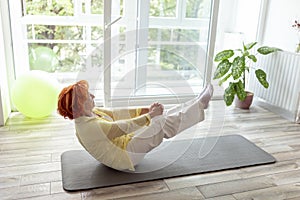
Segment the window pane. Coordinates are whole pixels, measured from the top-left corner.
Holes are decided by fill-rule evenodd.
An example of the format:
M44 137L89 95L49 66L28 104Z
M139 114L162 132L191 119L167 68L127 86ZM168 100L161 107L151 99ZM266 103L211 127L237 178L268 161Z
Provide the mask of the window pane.
M81 69L84 61L84 58L88 52L95 48L96 43L99 43L99 40L103 39L103 27L98 26L98 27L69 26L48 25L27 25L27 39L30 39L29 52L31 52L38 47L48 47L50 50L47 51L45 48L39 48L38 53L42 50L45 55L45 51L51 54L51 50L55 53L57 58L59 62L59 65L55 65L55 68L51 67L51 70L45 70L47 71L66 72L77 71ZM31 68L33 68L31 61ZM75 39L76 43L73 43ZM95 44L93 47L93 43Z
M90 5L91 5L91 9L90 13L93 14L104 14L104 0L91 0ZM112 11L113 15L118 15L122 16L123 14L123 0L114 0L112 3ZM85 6L83 6L84 11L82 12L87 13L89 13L89 11L85 11ZM85 5L84 3L83 5Z
M181 42L198 42L199 40L199 30L183 29L173 29L172 32L173 32L172 36L172 40L174 41Z
M49 72L75 72L84 69L84 58L86 47L86 45L82 44L76 44L69 43L65 44L29 44L29 52L30 70L41 70Z
M93 40L97 40L102 39L103 41L103 28L102 26L98 26L96 27L92 27L91 35L91 39Z
M171 31L173 30L169 29L159 29L149 28L149 40L152 41L170 41L171 39Z
M139 86L143 88L140 88L136 95L188 95L193 94L202 88L205 69L206 57L207 37L208 33L207 29L200 30L188 29L157 29L153 28L149 30L148 43L148 48L140 49L138 54L143 54L143 51L146 52L147 58L146 64L147 66L143 74L140 73L136 76L145 76L146 78L144 83Z
M45 0L23 0L23 5L25 8L27 16L28 15L36 15L65 16L70 16L74 15L74 9L73 0L53 0L49 1Z
M157 17L176 17L176 0L150 0L150 16Z
M83 38L84 27L80 26L68 26L48 25L39 25L35 24L37 25L27 25L27 35L28 39L34 39L53 40L82 40Z
M103 14L104 12L104 8L103 10L104 6L104 0L91 0L91 14Z
M155 95L159 94L164 95L173 95L171 91L176 91L175 95L190 94L193 94L193 89L200 88L202 87L203 79L204 74L203 73L205 65L205 59L198 61L199 53L202 50L203 56L206 53L196 44L192 45L185 45L176 44L172 45L151 45L148 49L147 77L147 82L150 83L156 82L158 86L162 86L159 93L151 91L151 87L143 93L139 93L142 95Z
M210 17L211 1L212 0L187 0L186 5L186 18L208 18Z

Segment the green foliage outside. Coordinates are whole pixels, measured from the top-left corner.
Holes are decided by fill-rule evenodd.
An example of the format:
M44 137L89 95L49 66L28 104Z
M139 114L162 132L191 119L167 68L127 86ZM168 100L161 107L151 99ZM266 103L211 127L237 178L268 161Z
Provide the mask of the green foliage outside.
M162 69L183 70L193 69L196 63L199 46L195 42L199 42L199 34L208 35L208 33L203 33L199 30L195 30L179 29L177 28L172 30L168 29L149 29L149 41L163 41L186 42L195 43L194 45L160 45L151 46L148 51L149 61L155 62L156 55L160 50L160 63ZM84 53L87 47L85 44L75 43L70 42L68 43L29 43L29 52L33 52L34 49L41 46L50 48L57 56L59 64L54 67L50 71L69 72L81 70L84 66ZM86 26L70 26L48 25L27 25L27 31L28 39L57 40L85 40ZM26 10L26 15L68 16L74 16L74 0L25 0ZM150 16L159 17L176 17L176 1L172 0L150 0ZM209 18L210 12L210 6L211 0L186 0L186 9L185 13L187 18ZM91 11L86 10L83 2L82 13L91 14L103 14L103 0L91 0ZM91 40L101 40L103 37L103 27L91 27ZM121 5L120 12L121 16L123 12L123 7ZM123 6L123 0L119 1ZM119 29L122 33L123 28Z

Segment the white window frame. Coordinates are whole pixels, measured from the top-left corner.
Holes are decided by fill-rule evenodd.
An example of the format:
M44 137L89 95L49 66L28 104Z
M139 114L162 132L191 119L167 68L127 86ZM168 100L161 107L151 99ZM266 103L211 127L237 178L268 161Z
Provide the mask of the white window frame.
M0 32L0 44L1 42L0 51L0 94L0 99L1 97L0 104L0 126L5 125L6 120L7 120L12 109L12 103L10 97L10 87L14 80L15 80L14 61L12 42L12 35L10 19L9 12L9 6L7 1L0 1L0 27L1 25Z

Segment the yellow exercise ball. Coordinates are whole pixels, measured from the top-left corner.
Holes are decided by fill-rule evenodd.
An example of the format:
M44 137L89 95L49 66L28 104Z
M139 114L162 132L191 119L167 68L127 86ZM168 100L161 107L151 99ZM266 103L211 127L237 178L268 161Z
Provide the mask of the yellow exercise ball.
M12 91L12 101L14 105L17 109L20 112L24 115L30 118L42 118L50 115L56 110L57 106L58 97L60 90L59 82L48 73L43 71L34 70L29 72L18 77L13 86Z

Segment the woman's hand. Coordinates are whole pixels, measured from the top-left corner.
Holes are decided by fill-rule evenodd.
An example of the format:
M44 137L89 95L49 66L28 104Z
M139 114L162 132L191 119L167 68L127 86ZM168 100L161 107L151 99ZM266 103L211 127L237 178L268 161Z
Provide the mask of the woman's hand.
M150 106L149 110L149 114L151 118L155 117L156 116L162 115L164 108L162 104L158 103L154 103Z

